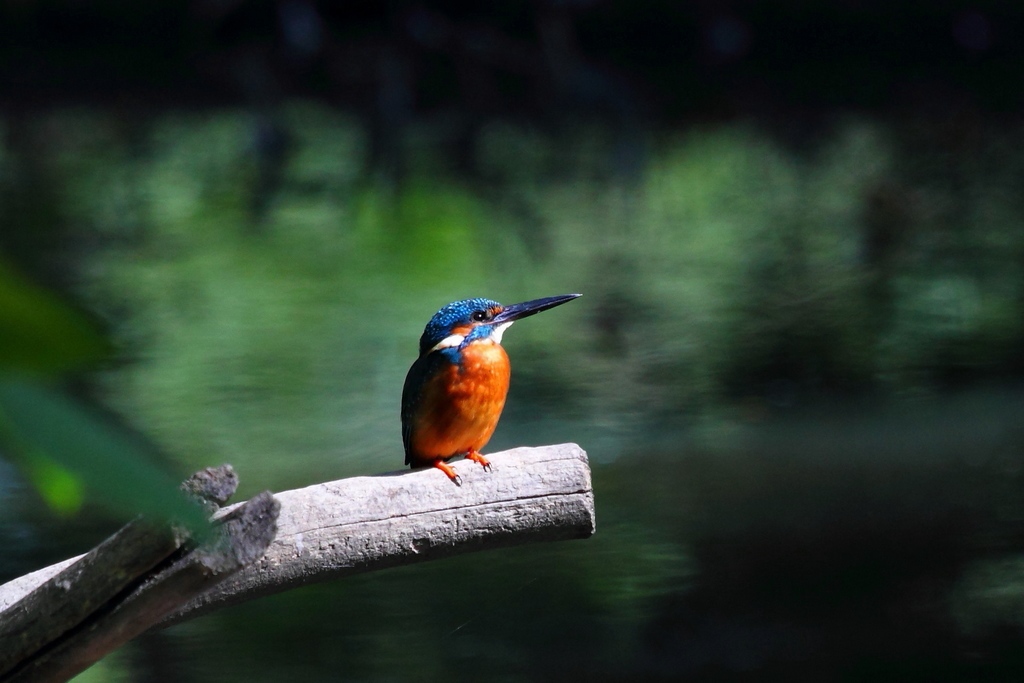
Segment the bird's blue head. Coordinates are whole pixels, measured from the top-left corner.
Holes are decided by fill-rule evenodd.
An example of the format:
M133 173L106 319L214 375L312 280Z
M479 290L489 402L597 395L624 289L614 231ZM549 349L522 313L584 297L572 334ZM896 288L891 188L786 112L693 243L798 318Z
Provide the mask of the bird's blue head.
M457 349L476 340L489 339L499 344L504 330L516 320L562 304L582 295L569 294L543 298L506 306L490 299L476 298L453 302L441 308L429 321L420 340L420 356L425 355L433 351L452 348Z

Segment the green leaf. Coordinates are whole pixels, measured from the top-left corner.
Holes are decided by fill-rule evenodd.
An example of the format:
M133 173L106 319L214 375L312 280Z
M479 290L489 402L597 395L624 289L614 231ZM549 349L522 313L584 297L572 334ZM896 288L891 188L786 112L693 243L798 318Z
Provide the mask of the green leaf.
M184 523L195 529L201 529L203 517L198 508L190 503L178 489L179 480L157 465L151 452L57 391L39 383L15 378L0 379L0 435L21 458L32 476L33 454L39 454L59 465L83 484L89 496L96 502L112 510L130 515L141 513L160 519ZM51 469L50 478L40 489L60 495L61 479L66 479L66 473L58 474ZM45 469L36 469L35 474L47 476Z
M0 259L0 369L53 374L79 367L103 358L109 352L109 344L85 316L64 303L44 289L28 281Z
M79 511L84 500L85 492L81 481L67 469L45 456L30 451L23 454L24 469L28 477L51 510L61 515L69 516Z

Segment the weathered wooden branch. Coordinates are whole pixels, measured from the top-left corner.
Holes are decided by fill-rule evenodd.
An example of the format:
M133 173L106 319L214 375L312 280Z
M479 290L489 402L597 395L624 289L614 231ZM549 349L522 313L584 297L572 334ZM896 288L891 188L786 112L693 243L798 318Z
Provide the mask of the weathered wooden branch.
M183 555L168 567L147 580L93 619L87 621L37 656L20 665L5 682L16 683L37 683L67 680L85 669L116 648L147 630L190 600L257 559L266 550L276 531L274 521L279 511L279 504L269 492L263 492L235 509L223 519L217 531L210 540Z
M537 542L590 537L595 531L594 499L587 454L574 443L534 448L519 448L487 456L493 467L492 473L469 461L453 463L465 483L458 488L438 470L428 469L345 479L274 494L281 504L277 535L263 558L207 592L175 615L167 623L183 621L219 608L303 585L358 573L480 550Z
M456 463L465 485L457 488L438 470L405 471L329 482L271 496L266 494L216 513L215 518L225 526L219 543L188 552L135 588L27 661L22 658L9 680L24 681L62 680L160 620L164 625L185 620L227 605L311 583L356 573L473 551L538 541L589 537L594 532L595 518L593 493L586 454L575 443L537 448L522 448L491 455L492 473L471 462ZM59 586L64 571L78 572L78 557L0 585L0 628L25 605L17 602L42 586ZM193 478L191 491L218 503L227 498L216 493L201 478ZM276 538L254 522L273 515L272 507L279 504ZM42 618L57 610L52 605L29 610ZM59 589L49 600L61 598Z
M188 544L187 532L141 518L134 520L87 554L0 587L0 681L43 681L66 680L189 601L218 580L260 557L276 531L277 502L267 492L238 508L234 514L217 522L202 545ZM212 512L236 490L238 480L232 468L226 465L197 472L181 488Z
M21 662L83 621L179 548L183 540L169 528L157 526L137 518L77 561L66 567L0 614L0 677Z

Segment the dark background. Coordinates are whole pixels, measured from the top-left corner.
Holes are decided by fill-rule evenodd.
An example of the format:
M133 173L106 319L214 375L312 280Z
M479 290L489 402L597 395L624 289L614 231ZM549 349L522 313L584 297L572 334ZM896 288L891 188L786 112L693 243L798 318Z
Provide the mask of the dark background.
M239 470L244 495L399 467L398 399L422 326L444 302L474 295L512 302L577 290L583 299L518 325L504 338L515 367L509 404L490 449L575 440L589 452L594 468L599 533L589 541L512 549L382 572L257 601L143 638L83 674L83 680L562 680L791 679L1018 680L1024 668L1024 131L1021 119L1024 13L1015 3L741 2L320 3L213 1L9 3L0 8L0 321L8 328L3 371L39 370L90 417L145 442L151 461L175 477L227 460ZM123 522L131 508L102 505L134 487L75 457L66 453L0 463L0 580L85 550Z

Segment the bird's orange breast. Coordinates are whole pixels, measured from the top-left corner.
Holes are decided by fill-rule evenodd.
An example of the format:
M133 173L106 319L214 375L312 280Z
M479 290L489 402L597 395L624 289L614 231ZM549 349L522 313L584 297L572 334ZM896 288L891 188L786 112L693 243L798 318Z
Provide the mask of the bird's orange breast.
M467 345L460 352L461 362L447 364L425 382L421 399L412 418L410 441L410 458L425 464L440 458L444 459L482 449L490 439L496 427L504 405L509 385L510 367L508 356L499 344L489 341L478 341Z

